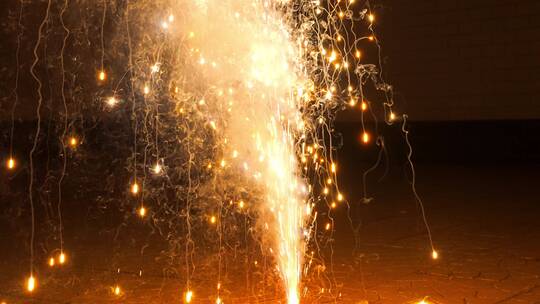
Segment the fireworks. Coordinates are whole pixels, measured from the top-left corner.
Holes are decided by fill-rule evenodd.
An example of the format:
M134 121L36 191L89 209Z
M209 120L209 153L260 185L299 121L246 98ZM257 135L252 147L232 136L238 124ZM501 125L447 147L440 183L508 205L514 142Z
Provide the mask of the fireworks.
M344 194L339 190L338 173L341 169L336 160L334 147L327 136L333 132L333 120L337 111L347 105L358 114L362 122L360 142L368 146L374 137L379 142L379 135L363 122L368 112L390 123L398 119L394 112L391 87L385 83L375 64L363 64L362 47L379 47L373 27L377 17L368 9L352 8L354 1L322 4L318 1L252 1L214 0L180 1L160 0L126 4L118 18L118 33L106 36L107 1L103 1L100 29L101 61L85 71L97 71L97 75L87 75L93 84L75 83L82 88L92 87L94 104L77 106L82 109L103 110L103 116L129 121L130 131L114 138L129 138L129 156L124 156L130 176L121 182L130 189L120 206L143 218L149 214L143 203L151 207L151 215L161 216L154 225L165 224L175 251L183 247L186 286L190 288L195 264L193 258L197 232L192 227L210 227L217 254L217 281L221 282L222 262L227 234L238 235L241 220L258 234L252 238L261 248L257 255L270 255L278 271L289 304L301 302L302 275L311 271L306 254L318 229L324 237L330 238L334 228L334 220L317 218L322 211L330 217L333 210L348 203ZM63 113L63 149L86 150L87 137L77 128L77 135L68 136L78 113L71 113L73 96L66 97L68 83L63 58L70 32L62 17L70 11L65 3L60 15L63 34L61 70ZM60 254L47 260L50 267L66 263L62 233L61 210L62 180L66 174L68 160L65 152L58 186L59 199L58 206ZM381 103L365 98L363 85L370 80L383 94ZM360 21L366 32L353 41L343 25ZM193 291L187 288L182 297L185 303L195 302ZM32 275L27 281L27 291L33 291L37 283ZM33 166L31 166L30 201L33 205ZM111 291L116 297L124 294L117 284ZM9 170L16 167L15 159L9 158L6 165ZM42 100L40 77L32 73L39 87L40 104ZM40 131L37 129L32 152L38 147ZM116 49L106 49L106 43L126 51L119 56ZM41 25L36 49L40 46L45 19ZM213 297L218 304L224 302L220 295L219 290ZM40 60L37 51L32 71ZM126 148L120 143L118 149L125 153ZM436 260L439 254L433 249L432 256ZM399 120L405 122L406 116L401 114ZM190 14L174 14L186 11Z

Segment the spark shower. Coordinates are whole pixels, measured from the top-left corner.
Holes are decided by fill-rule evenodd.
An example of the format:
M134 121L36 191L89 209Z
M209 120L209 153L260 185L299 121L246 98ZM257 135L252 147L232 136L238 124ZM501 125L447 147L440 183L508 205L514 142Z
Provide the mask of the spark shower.
M70 174L70 163L89 154L91 138L88 125L102 121L115 127L109 135L120 143L106 146L106 160L123 162L126 174L117 174L103 169L103 175L123 185L126 194L110 198L106 203L120 205L120 210L152 225L169 244L170 267L178 270L178 279L184 281L183 302L196 302L195 275L199 268L216 270L206 282L216 286L212 297L217 304L228 300L223 296L227 244L235 243L249 231L251 241L243 243L258 259L268 261L263 276L280 280L282 291L290 304L299 303L316 289L302 282L303 277L322 269L326 262L320 253L322 240L331 238L333 227L332 211L350 204L338 184L339 165L336 159L333 124L337 112L347 107L352 108L363 122L358 141L384 149L384 142L375 129L369 131L363 119L381 120L389 124L400 123L407 139L406 116L395 112L392 87L383 80L380 61L380 45L374 27L376 18L369 1L197 0L50 1L12 3L12 25L17 34L16 65L10 112L12 123L23 110L22 74L30 73L36 104L32 111L37 119L32 146L28 155L18 155L14 146L15 123L11 125L11 145L5 168L13 172L24 159L28 159L29 176L27 201L31 212L29 266L25 287L30 294L40 288L36 269L42 265L34 251L40 219L35 212L40 190L36 185L44 183L36 163L40 146L49 141L42 136L43 106L47 109L48 119L55 122L54 129L60 149L47 173L55 182L54 199L45 203L51 207L55 248L51 249L46 260L49 267L60 267L70 261L70 240L64 237L62 215L70 205L62 202ZM24 69L26 38L32 36L31 65ZM374 62L364 62L364 52L373 54ZM123 289L117 284L110 291L120 296ZM201 252L216 259L193 259ZM31 18L40 19L38 26L29 26ZM330 287L325 290L336 298L338 292ZM431 243L433 259L438 256Z

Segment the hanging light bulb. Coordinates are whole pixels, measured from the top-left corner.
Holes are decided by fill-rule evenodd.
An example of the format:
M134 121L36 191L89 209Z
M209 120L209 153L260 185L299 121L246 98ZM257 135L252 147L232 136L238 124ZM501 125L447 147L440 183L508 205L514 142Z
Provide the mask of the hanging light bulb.
M51 257L48 262L48 264L51 268L52 267L55 265L55 259L52 257Z
M369 133L365 132L363 132L362 137L362 142L365 144L369 143L370 139Z
M432 259L437 260L439 256L438 252L435 250L433 250L432 253Z

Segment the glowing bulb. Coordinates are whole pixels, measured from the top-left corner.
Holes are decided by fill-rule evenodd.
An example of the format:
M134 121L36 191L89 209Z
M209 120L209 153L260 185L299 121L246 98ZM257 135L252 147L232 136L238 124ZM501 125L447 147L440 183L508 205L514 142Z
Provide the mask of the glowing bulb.
M139 190L139 186L136 182L132 184L131 189L132 194L136 195L137 193L138 195Z
M375 40L375 37L371 35L371 36L368 37L368 40L373 41Z
M332 209L336 208L336 206L337 206L335 202L333 202L332 201L331 206Z
M77 138L73 136L71 137L70 137L69 141L69 145L73 148L75 148L77 146L78 142Z
M342 201L343 200L343 196L340 192L337 197L338 202L339 201Z
M370 139L369 133L365 132L363 132L362 137L362 142L365 144L369 143Z
M143 91L144 95L148 95L150 93L150 89L148 85L145 85L143 89Z
M216 217L215 216L211 216L210 221L211 224L215 224L216 222Z
M436 260L437 258L438 260L439 255L437 251L435 250L433 250L432 253L432 259Z
M394 121L396 119L396 115L392 112L390 112L389 117L389 121Z
M35 290L36 286L36 280L32 274L27 280L26 284L26 288L28 292L33 292Z
M223 304L222 300L218 297L217 296L216 303L217 304Z
M115 286L113 291L116 296L119 296L121 293L121 289L119 285L117 285Z
M16 163L14 159L11 157L10 157L7 162L7 168L11 170L15 168Z
M104 81L106 79L106 75L105 71L101 70L103 71L100 71L98 75L98 79L101 81Z
M339 18L343 18L344 16L344 14L341 10L338 14Z
M151 71L152 73L156 73L159 72L159 63L155 63L155 64L151 66Z
M358 50L355 51L355 56L356 58L360 58L361 56L361 52Z
M325 195L329 193L329 190L326 186L323 190L323 192Z
M52 267L55 265L55 259L52 257L51 257L48 262L48 264L51 268Z
M328 183L326 184L332 184L332 179L330 178L328 178L326 182Z
M193 292L189 290L185 293L185 301L186 303L190 303L192 300L193 296Z
M349 102L349 104L352 108L353 107L356 105L356 100L353 98L351 98Z
M58 258L59 264L64 264L66 261L66 255L62 252L61 252Z
M372 14L369 14L368 17L369 22L372 23L374 22L375 18L376 17Z
M242 209L244 208L245 204L243 200L242 199L239 203L239 208Z
M336 167L335 163L332 163L331 166L331 172L335 173L336 171Z
M326 230L330 230L331 226L330 222L329 224L328 222L325 227Z
M146 215L146 211L147 212L145 207L143 206L141 206L138 211L140 217L144 217Z
M335 51L332 51L330 57L328 58L329 62L333 62L335 59L336 61L337 55Z
M174 15L170 14L168 18L169 23L170 22L173 22L174 20Z

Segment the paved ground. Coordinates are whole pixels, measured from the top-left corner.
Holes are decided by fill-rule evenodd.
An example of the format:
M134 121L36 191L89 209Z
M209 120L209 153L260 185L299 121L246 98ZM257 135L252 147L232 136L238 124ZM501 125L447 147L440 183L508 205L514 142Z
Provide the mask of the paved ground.
M343 191L350 200L353 226L359 227L356 237L346 216L346 208L333 215L337 219L332 264L327 257L326 268L320 267L320 279L311 278L307 285L313 288L330 287L332 295L342 295L333 302L326 291L317 298L312 291L306 303L414 303L425 297L433 303L458 304L540 303L540 198L537 193L540 183L540 166L462 166L418 165L418 189L424 200L435 244L440 254L439 260L432 260L423 224L407 183L397 165L382 182L377 182L377 171L372 178L369 187L375 199L368 205L360 203L360 180L362 163L343 166L342 177ZM70 245L70 264L62 270L50 270L44 265L39 265L39 291L31 298L20 291L27 268L24 233L17 230L21 228L3 217L0 225L0 299L12 303L180 303L184 282L180 277L163 270L164 261L156 259L162 244L154 233L136 231L133 236L122 229L117 241L113 242L116 224L105 219L81 218L66 215L66 238ZM266 296L254 297L260 290L231 275L224 284L223 293L226 303L279 303L278 286L266 290ZM196 303L210 303L215 282L202 281L193 287L196 292ZM112 295L110 288L118 283L122 286L124 293L120 298ZM239 276L243 278L253 274L239 268ZM198 273L206 272L211 278L214 274L205 269L196 269ZM142 267L143 277L139 276L140 265L155 265ZM111 265L118 266L122 270L118 274ZM143 244L151 244L142 250ZM249 271L257 272L252 266Z

